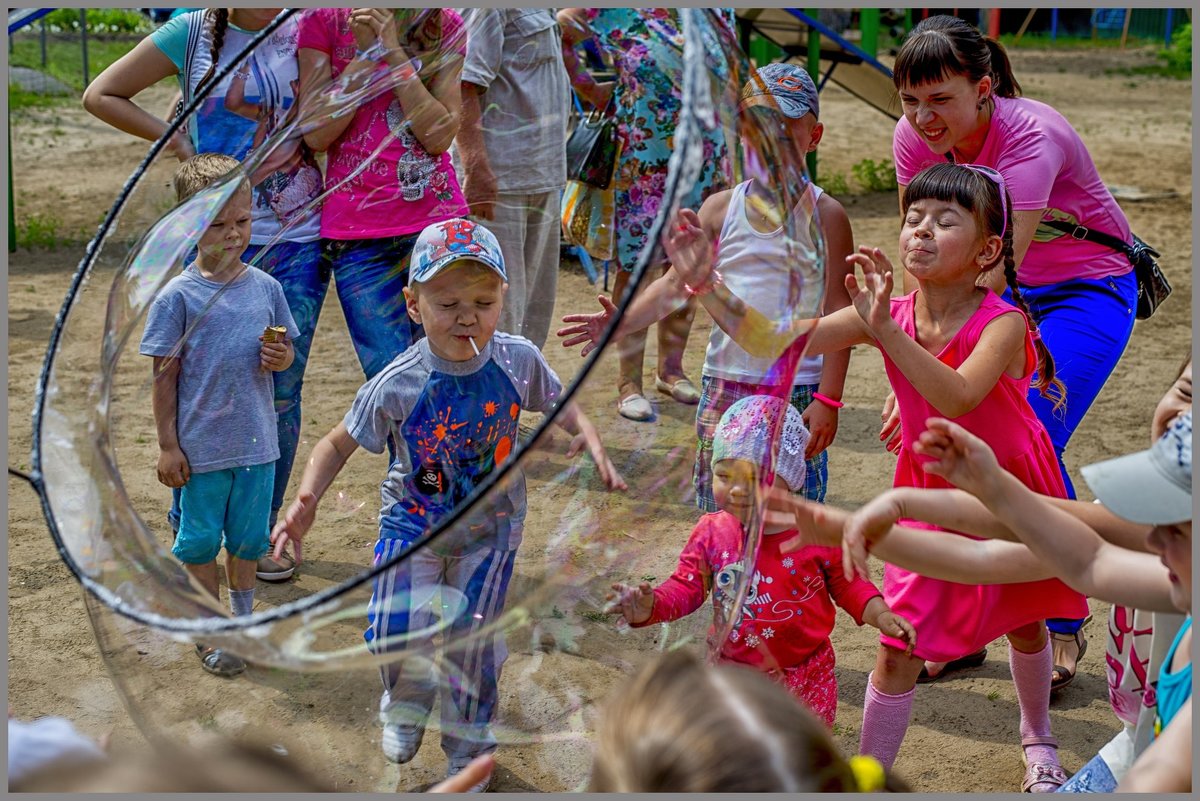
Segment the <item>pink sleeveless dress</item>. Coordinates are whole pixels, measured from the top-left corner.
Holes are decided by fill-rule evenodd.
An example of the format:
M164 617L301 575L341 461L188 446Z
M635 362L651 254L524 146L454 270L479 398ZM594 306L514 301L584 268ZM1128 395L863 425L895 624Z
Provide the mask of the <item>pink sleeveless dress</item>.
M1057 579L1006 585L967 585L925 577L891 565L885 566L883 596L894 612L909 619L918 630L916 656L933 661L949 661L973 652L1018 627L1050 617L1081 618L1089 614L1086 598ZM1056 497L1067 496L1048 433L1026 400L1036 362L1032 336L1027 335L1025 375L1018 380L1004 374L976 408L953 420L987 442L996 454L999 463L1033 491ZM899 406L903 440L894 480L895 487L951 488L946 480L925 472L912 448L928 417L944 416L925 400L884 352L885 367ZM940 361L957 370L971 353L986 325L1001 315L1019 310L989 290L979 308L937 357ZM914 293L891 300L891 315L904 331L915 339ZM905 643L883 635L880 642L903 650ZM918 521L904 521L905 525L936 530L935 526ZM947 536L967 536L948 531Z

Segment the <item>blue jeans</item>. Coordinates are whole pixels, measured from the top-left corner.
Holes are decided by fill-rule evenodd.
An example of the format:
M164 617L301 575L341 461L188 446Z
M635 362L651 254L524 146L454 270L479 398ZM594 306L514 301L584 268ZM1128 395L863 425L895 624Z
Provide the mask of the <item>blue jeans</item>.
M422 329L408 315L403 290L407 284L409 259L417 234L366 240L323 240L323 256L332 274L351 338L364 373L369 380L423 335Z
M1118 784L1107 764L1100 755L1096 755L1063 785L1056 792L1081 793L1114 793Z
M1067 443L1094 401L1122 355L1131 335L1135 318L1137 291L1136 279L1132 270L1123 276L1099 279L1081 279L1037 287L1021 286L1021 292L1054 362L1057 377L1066 389L1066 406L1056 413L1052 402L1031 387L1028 397L1031 405L1050 435L1069 497L1075 499L1075 491L1062 457ZM1072 634L1080 628L1082 621L1051 619L1047 624L1051 632ZM1004 299L1012 302L1011 293L1006 292Z
M329 271L322 259L321 241L302 243L279 241L270 246L250 245L242 259L279 280L300 335L293 343L295 358L288 370L274 374L274 396L280 457L276 462L269 525L273 526L283 502L294 461L301 425L301 388L314 333L329 284ZM173 529L178 531L180 514L180 489L174 489L168 519Z

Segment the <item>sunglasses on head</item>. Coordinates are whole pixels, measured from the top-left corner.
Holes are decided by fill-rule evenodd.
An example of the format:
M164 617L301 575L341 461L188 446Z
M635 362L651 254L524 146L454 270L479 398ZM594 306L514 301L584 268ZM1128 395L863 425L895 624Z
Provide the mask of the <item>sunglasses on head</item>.
M1002 214L1002 226L999 236L1003 238L1007 230L1008 213L1009 214L1005 180L1001 174L993 168L987 166L971 164L962 164L961 166L983 176L993 182L998 187L1001 204Z

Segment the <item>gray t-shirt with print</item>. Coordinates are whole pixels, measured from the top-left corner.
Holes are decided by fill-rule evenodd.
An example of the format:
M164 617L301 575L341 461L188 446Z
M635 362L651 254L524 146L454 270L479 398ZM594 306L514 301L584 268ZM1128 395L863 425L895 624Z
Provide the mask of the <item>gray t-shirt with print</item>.
M407 349L360 389L343 422L356 443L372 452L382 453L390 435L396 446L396 457L381 488L380 537L413 541L441 523L516 449L520 410L547 412L554 408L563 386L535 345L525 338L496 332L477 357L461 362L446 361L433 354L426 338ZM511 473L506 487L492 492L488 501L474 508L469 519L437 537L431 544L434 551L448 556L486 546L503 550L517 549L521 538L526 506L524 477Z
M193 474L273 462L279 458L273 375L260 363L261 337L266 326L286 326L290 340L300 336L278 280L251 266L227 284L205 279L192 264L169 282L150 305L139 353L149 356L178 356L181 360L177 388L177 437Z

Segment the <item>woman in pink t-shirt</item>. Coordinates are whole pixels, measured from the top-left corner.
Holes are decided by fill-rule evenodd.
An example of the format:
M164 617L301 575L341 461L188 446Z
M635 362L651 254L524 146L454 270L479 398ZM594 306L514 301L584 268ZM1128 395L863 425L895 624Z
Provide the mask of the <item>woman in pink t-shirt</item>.
M1053 403L1031 390L1029 402L1050 434L1069 496L1076 497L1062 458L1064 448L1119 360L1132 333L1138 290L1131 264L1123 254L1042 224L1062 220L1131 242L1130 224L1101 179L1081 137L1059 112L1043 103L1023 97L1003 47L960 18L942 15L927 18L914 28L897 55L893 75L904 114L895 127L893 149L901 199L913 176L931 164L946 161L991 166L1004 176L1012 198L1016 279L1039 333L1057 364L1057 377L1066 388L1066 409L1055 410ZM1055 690L1071 682L1085 645L1080 620L1048 620L1054 644ZM899 442L898 416L894 413L884 426L883 437ZM929 675L935 678L943 665L929 664ZM1003 276L998 276L997 293L1004 293Z
M298 52L302 103L310 115L329 101L326 93L331 82L339 82L347 93L361 92L377 80L381 88L364 93L369 99L340 104L304 134L306 143L315 151L328 152L321 229L326 263L331 271L357 354L367 378L372 377L420 337L420 328L409 319L402 291L407 282L409 257L417 235L429 224L469 214L450 159L449 148L458 130L461 106L460 81L465 49L465 32L461 18L452 10L314 8L305 12L300 22Z

